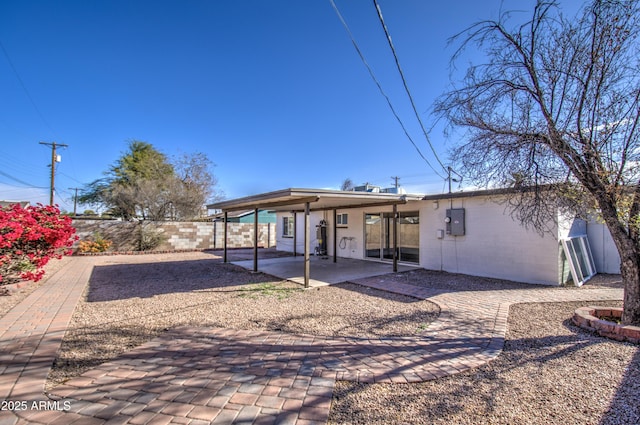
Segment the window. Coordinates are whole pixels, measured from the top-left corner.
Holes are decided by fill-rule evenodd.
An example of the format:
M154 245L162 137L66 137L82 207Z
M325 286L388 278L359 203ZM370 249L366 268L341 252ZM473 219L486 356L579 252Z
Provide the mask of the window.
M348 223L348 214L346 213L342 213L344 214L337 214L336 218L337 218L336 226L337 225L341 225L346 226Z
M294 235L294 222L293 217L288 216L284 216L286 217L283 217L283 227L282 236L285 237L293 237Z

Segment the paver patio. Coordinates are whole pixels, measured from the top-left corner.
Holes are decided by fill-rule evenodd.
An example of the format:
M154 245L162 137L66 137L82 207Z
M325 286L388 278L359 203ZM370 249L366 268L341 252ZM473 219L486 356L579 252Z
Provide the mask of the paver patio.
M257 424L319 424L327 422L334 383L338 380L369 382L419 382L461 372L481 365L499 355L503 346L509 306L514 303L622 299L622 289L551 290L547 288L518 290L452 292L428 289L400 283L391 275L359 279L355 283L433 301L441 307L441 316L420 335L401 338L341 338L216 328L179 327L57 387L49 394L44 394L44 384L75 306L80 298L94 266L101 263L103 257L76 257L0 320L0 400L19 402L17 411L0 411L0 425L29 423L190 424L220 423ZM127 262L127 256L108 257L110 261Z

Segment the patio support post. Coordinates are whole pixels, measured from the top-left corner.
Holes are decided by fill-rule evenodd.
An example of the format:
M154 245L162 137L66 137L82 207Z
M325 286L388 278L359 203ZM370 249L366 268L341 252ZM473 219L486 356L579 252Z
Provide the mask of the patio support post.
M333 208L333 262L336 263L337 261L337 210Z
M254 210L254 230L253 234L254 238L254 249L253 268L253 272L257 272L258 270L258 213L259 211L256 207Z
M392 223L393 229L393 271L395 274L398 270L398 257L397 246L398 238L397 234L398 226L397 227L398 219L398 215L397 206L395 203L393 206L393 225Z
M228 229L227 225L228 219L228 212L224 210L224 219L223 217L224 224L224 228L223 235L224 239L223 246L224 251L223 258L223 262L226 263L228 262L227 251L227 245Z
M304 244L305 247L304 252L304 287L309 289L310 271L310 203L306 201L305 206L305 218L304 233L305 237Z

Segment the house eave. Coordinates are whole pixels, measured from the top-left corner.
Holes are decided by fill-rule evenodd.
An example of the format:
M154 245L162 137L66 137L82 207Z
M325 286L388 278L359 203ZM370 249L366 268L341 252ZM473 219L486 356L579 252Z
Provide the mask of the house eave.
M308 202L313 210L325 210L355 208L385 205L402 204L412 200L420 200L422 196L410 195L402 195L386 193L380 193L311 189L291 188L287 189L219 202L206 206L210 209L218 209L224 211L233 211L243 209L253 209L277 211L303 211Z

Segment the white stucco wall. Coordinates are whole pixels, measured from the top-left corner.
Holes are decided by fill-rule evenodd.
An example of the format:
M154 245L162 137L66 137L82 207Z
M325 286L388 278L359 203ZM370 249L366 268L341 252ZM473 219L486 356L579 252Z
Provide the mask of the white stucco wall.
M365 213L388 213L392 211L392 207L377 207L337 210L337 214L348 213L348 225L338 225L337 232L337 256L343 258L364 259L364 219ZM324 218L329 224L327 228L328 254L333 256L333 211L322 212L316 211L310 213L310 246L312 255L318 243L316 232L316 227ZM293 252L293 238L282 237L282 217L292 215L288 213L277 213L277 234L276 241L278 250ZM298 213L296 217L297 235L296 242L298 254L304 254L304 213ZM406 205L402 205L398 208L398 212L419 211L423 202L411 202Z
M472 197L449 200L445 198L435 201L424 201L425 205L421 212L421 265L428 269L505 279L521 282L554 285L558 285L558 240L550 235L542 236L532 230L527 230L510 216L504 205L500 205L485 197ZM447 208L465 208L465 236L451 236L446 234L445 218ZM438 231L444 232L444 238L438 238Z
M400 206L399 211L420 211L420 266L429 269L538 284L557 285L559 280L559 260L558 229L553 229L556 234L542 236L533 230L527 230L510 216L505 207L485 197L474 197L453 199L452 208L465 208L465 236L450 236L445 233L446 210L451 207L450 201L444 197L438 200L437 209L433 200L419 201ZM390 212L392 207L372 207L374 208L341 210L337 213L348 213L348 225L337 228L337 257L364 259L364 213ZM317 244L316 225L323 219L328 220L328 253L333 256L333 215L331 211L321 212L312 212L310 216L312 254ZM282 217L289 213L277 213L277 249L293 252L293 238L282 238ZM304 254L304 214L298 213L297 218L297 254ZM576 231L575 225L567 224L562 232ZM437 238L440 230L444 233L444 238Z
M359 259L363 258L363 213L359 210L339 210L338 213L348 213L348 224L345 226L339 226L337 230L337 252L338 257ZM325 212L315 211L310 213L310 245L312 256L318 243L317 232L316 226L324 219L329 223L327 230L327 247L329 255L333 255L333 211L327 211ZM282 218L286 216L293 216L289 213L277 213L277 235L276 239L277 249L288 252L294 252L294 239L290 237L283 237L282 222ZM297 233L296 242L296 251L299 255L304 253L304 214L299 212L296 216L296 229Z
M605 225L594 220L587 223L587 233L597 271L600 273L620 274L620 258L616 247L609 231Z
M583 220L575 217L575 215L569 214L564 214L560 213L558 217L558 236L559 240L569 237L571 237L587 235L587 223Z

